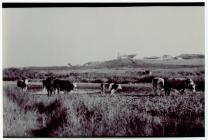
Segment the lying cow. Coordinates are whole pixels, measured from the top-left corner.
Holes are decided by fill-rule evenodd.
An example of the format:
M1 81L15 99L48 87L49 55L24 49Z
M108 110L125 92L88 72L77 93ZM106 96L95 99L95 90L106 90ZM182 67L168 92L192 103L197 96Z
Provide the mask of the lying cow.
M26 91L28 87L29 81L28 83L28 79L23 78L23 79L17 81L17 87L23 88L21 89L25 91Z
M120 84L112 83L101 83L101 91L102 93L111 92L109 93L114 94L117 90L122 89L122 88Z
M192 79L188 78L165 78L164 87L165 93L166 95L170 95L170 93L171 89L176 90L181 94L183 94L185 90L185 89L189 89L193 91L191 92L195 92L196 91L195 88L196 86Z
M164 88L164 84L165 80L164 79L159 77L155 77L152 81L153 86L153 90L155 94L158 94L158 90L160 93Z
M76 83L72 83L68 80L64 80L56 79L53 81L53 86L55 91L56 89L58 93L61 91L65 91L69 92L77 87L77 84Z

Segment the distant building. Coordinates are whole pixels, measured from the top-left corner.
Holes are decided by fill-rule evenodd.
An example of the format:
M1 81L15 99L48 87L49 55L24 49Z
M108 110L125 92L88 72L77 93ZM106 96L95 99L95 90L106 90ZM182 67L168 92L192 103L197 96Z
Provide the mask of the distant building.
M174 59L178 60L182 60L184 58L180 57L174 57Z
M170 60L174 58L170 55L164 55L160 58L163 60Z
M66 64L69 66L67 67L72 67L71 63Z
M132 59L138 54L127 54L129 55L125 54L121 55L119 52L117 55L117 59Z
M153 60L170 60L174 58L170 55L164 55L162 56L156 56L148 57L144 57L144 59Z
M150 57L144 57L143 59L153 60L157 60L161 58L160 57L154 56Z

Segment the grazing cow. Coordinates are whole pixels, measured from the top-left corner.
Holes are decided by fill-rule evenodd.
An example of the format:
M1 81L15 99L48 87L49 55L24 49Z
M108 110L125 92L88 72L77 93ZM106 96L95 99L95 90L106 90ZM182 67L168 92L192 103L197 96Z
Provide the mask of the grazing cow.
M114 94L117 90L122 89L121 85L120 84L112 83L101 83L101 91L102 93L109 92L112 94Z
M191 89L193 93L194 91L195 93L195 86L196 86L192 79L188 78L165 78L164 87L165 93L166 95L170 95L171 88L172 89L176 90L181 94L183 94L186 88L187 89Z
M29 82L28 84L28 79L22 78L22 79L17 81L17 87L23 88L21 89L26 91L28 87Z
M56 79L53 81L53 86L56 91L57 89L58 94L60 91L65 91L69 92L77 87L77 84L76 83L72 83L68 80L64 80Z
M159 89L160 93L163 89L164 87L164 79L159 77L155 77L152 81L153 86L153 90L155 94L159 94L157 92Z
M141 73L144 75L152 75L152 72L149 70L145 70Z
M49 97L50 94L51 96L54 91L53 83L54 79L53 77L47 77L49 78L45 78L47 79L42 81L44 89L45 87L46 89Z

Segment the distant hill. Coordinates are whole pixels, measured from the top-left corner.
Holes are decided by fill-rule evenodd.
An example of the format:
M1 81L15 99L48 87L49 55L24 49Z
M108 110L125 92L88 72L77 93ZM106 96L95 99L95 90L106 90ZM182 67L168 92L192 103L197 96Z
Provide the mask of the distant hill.
M204 55L200 54L181 54L181 55L174 57L170 55L164 55L160 57L148 57L149 59L150 60L146 59L126 59L116 59L107 61L99 62L90 62L83 64L85 65L80 66L80 68L111 68L128 67L162 67L166 66L170 67L179 65L177 66L185 65L183 66L199 65L203 65L203 60L196 60L196 62L190 59L204 59ZM180 62L180 60L174 60L179 58L182 59L187 60L187 62ZM165 60L170 60L167 62L163 60ZM153 60L155 61L152 61Z
M126 67L145 66L150 64L141 60L125 59L115 59L113 60L106 61L100 62L89 62L84 64L83 66L87 67L102 68L109 68L122 67Z
M164 60L179 59L203 59L206 57L202 54L181 54L177 56L174 57L170 55L164 54L166 55L161 56L157 56L145 57L142 59L157 60Z
M84 66L96 66L102 63L103 62L88 62L84 64L82 65Z
M87 69L95 69L110 68L125 68L123 67L130 68L128 67L135 68L141 68L160 67L165 67L169 68L174 67L188 66L186 67L197 66L203 66L204 64L204 60L205 56L201 54L182 54L174 57L167 55L163 55L163 59L157 59L162 57L155 57L157 56L151 57L147 57L150 59L127 59L129 58L123 59L117 59L105 61L102 61L88 62L82 65L71 65L69 62L68 66L41 66L32 66L16 68L4 68L4 70L6 70L10 69L13 71L17 70L16 69L25 71L29 70L36 71L45 71L64 70L75 70L80 69L78 70ZM181 61L180 59L187 60L185 61ZM167 59L167 57L169 61L163 61Z
M202 54L182 54L178 56L176 56L176 58L189 59L203 59L206 57Z

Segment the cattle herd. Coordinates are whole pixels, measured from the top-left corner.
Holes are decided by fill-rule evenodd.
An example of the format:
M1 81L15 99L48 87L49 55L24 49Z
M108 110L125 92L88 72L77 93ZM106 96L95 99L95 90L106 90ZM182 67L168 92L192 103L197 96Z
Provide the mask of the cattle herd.
M166 78L156 77L152 79L153 92L158 95L163 91L164 91L165 95L170 95L171 90L180 94L183 94L185 89L190 89L193 93L195 92L195 88L196 86L192 79L188 78ZM53 94L58 93L61 91L65 92L69 92L77 88L77 83L74 83L68 80L59 79L54 77L49 77L44 80L42 80L42 84L43 88L47 90L48 96L52 95ZM121 84L115 83L100 83L100 87L101 93L109 93L114 94L117 90L122 89L122 88ZM27 90L28 84L28 79L24 78L21 78L23 79L17 81L17 86L21 88L25 91Z

